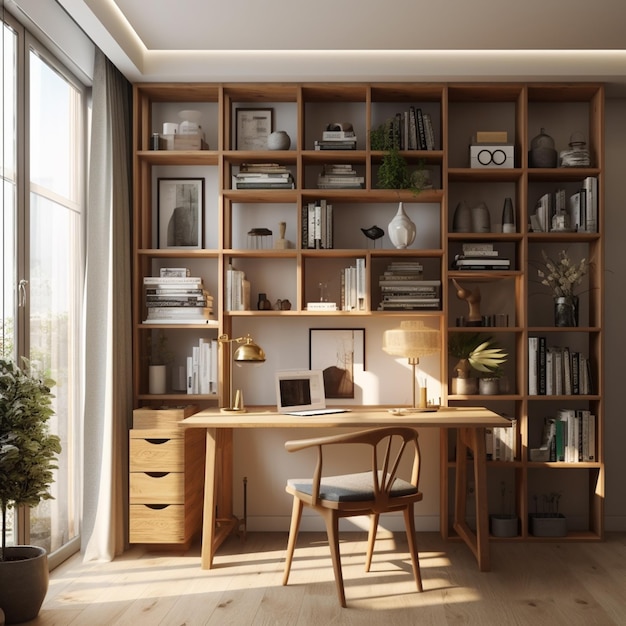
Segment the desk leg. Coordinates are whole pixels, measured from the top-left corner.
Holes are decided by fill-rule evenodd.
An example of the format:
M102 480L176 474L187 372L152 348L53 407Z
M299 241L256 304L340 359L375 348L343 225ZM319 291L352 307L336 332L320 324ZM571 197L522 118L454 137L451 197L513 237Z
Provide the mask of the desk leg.
M455 510L454 529L473 552L477 560L480 571L489 571L490 567L489 556L489 541L486 466L485 428L458 428L457 434L456 472L455 489ZM473 455L476 519L476 534L471 530L466 521L467 481L467 448L472 450Z
M211 569L213 561L214 551L214 539L216 516L216 495L217 491L216 486L217 473L216 460L216 428L206 428L206 435L205 478L204 491L203 516L201 548L201 565L202 569Z

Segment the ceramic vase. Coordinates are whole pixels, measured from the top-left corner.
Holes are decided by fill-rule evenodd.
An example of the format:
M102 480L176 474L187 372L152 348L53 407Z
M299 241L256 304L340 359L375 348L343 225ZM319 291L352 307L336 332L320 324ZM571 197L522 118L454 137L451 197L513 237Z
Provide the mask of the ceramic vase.
M490 214L488 209L485 203L481 203L471 209L471 213L472 231L476 233L487 233L491 231Z
M267 146L268 150L287 150L290 148L291 142L289 135L284 131L273 131L268 137L267 142Z
M511 197L507 197L504 202L502 214L502 233L512 233L516 232L515 219L512 201Z
M453 220L452 224L454 232L464 233L471 232L472 228L472 220L470 208L464 200L458 203L453 216Z
M555 327L574 327L578 326L578 297L575 296L554 297L554 309Z
M165 365L154 365L149 367L149 394L166 394L167 366Z
M404 249L411 245L415 239L416 233L416 226L407 215L404 210L402 201L400 202L396 214L389 224L388 229L389 238L394 246L399 249Z

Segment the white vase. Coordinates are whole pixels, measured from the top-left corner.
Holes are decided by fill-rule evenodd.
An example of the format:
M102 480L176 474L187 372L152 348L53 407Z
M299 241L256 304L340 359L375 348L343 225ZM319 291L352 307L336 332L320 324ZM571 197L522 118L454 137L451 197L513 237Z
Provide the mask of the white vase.
M268 150L288 150L291 144L291 140L289 136L286 132L281 130L282 131L274 131L268 136L267 143Z
M166 384L167 378L167 365L154 365L149 367L149 394L165 394L167 388Z
M476 206L471 208L472 231L476 233L487 233L491 231L491 223L489 211L485 203L481 202Z
M389 224L388 229L389 238L394 246L399 249L404 249L411 245L415 239L416 231L415 225L405 213L402 202L400 202L396 214Z

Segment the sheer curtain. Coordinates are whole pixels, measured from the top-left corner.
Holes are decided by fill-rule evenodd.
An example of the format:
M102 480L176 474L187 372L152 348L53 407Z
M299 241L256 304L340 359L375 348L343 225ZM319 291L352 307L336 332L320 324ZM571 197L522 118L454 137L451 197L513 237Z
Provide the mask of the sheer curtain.
M87 226L87 261L85 295L85 347L84 461L82 548L85 560L110 560L124 550L127 523L128 435L132 412L130 223L131 219L131 177L130 173L131 135L130 106L132 94L130 84L100 51L96 50L94 71L91 139L90 145Z

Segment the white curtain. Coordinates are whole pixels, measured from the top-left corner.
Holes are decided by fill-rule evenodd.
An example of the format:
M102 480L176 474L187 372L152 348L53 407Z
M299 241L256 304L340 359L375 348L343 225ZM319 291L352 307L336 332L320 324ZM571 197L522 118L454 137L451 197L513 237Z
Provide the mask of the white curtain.
M87 229L87 263L85 297L85 347L84 466L82 549L85 560L110 560L125 549L127 520L128 449L128 431L132 416L131 312L130 227L131 220L130 157L131 128L130 117L131 89L129 83L98 49L95 56L88 196Z

